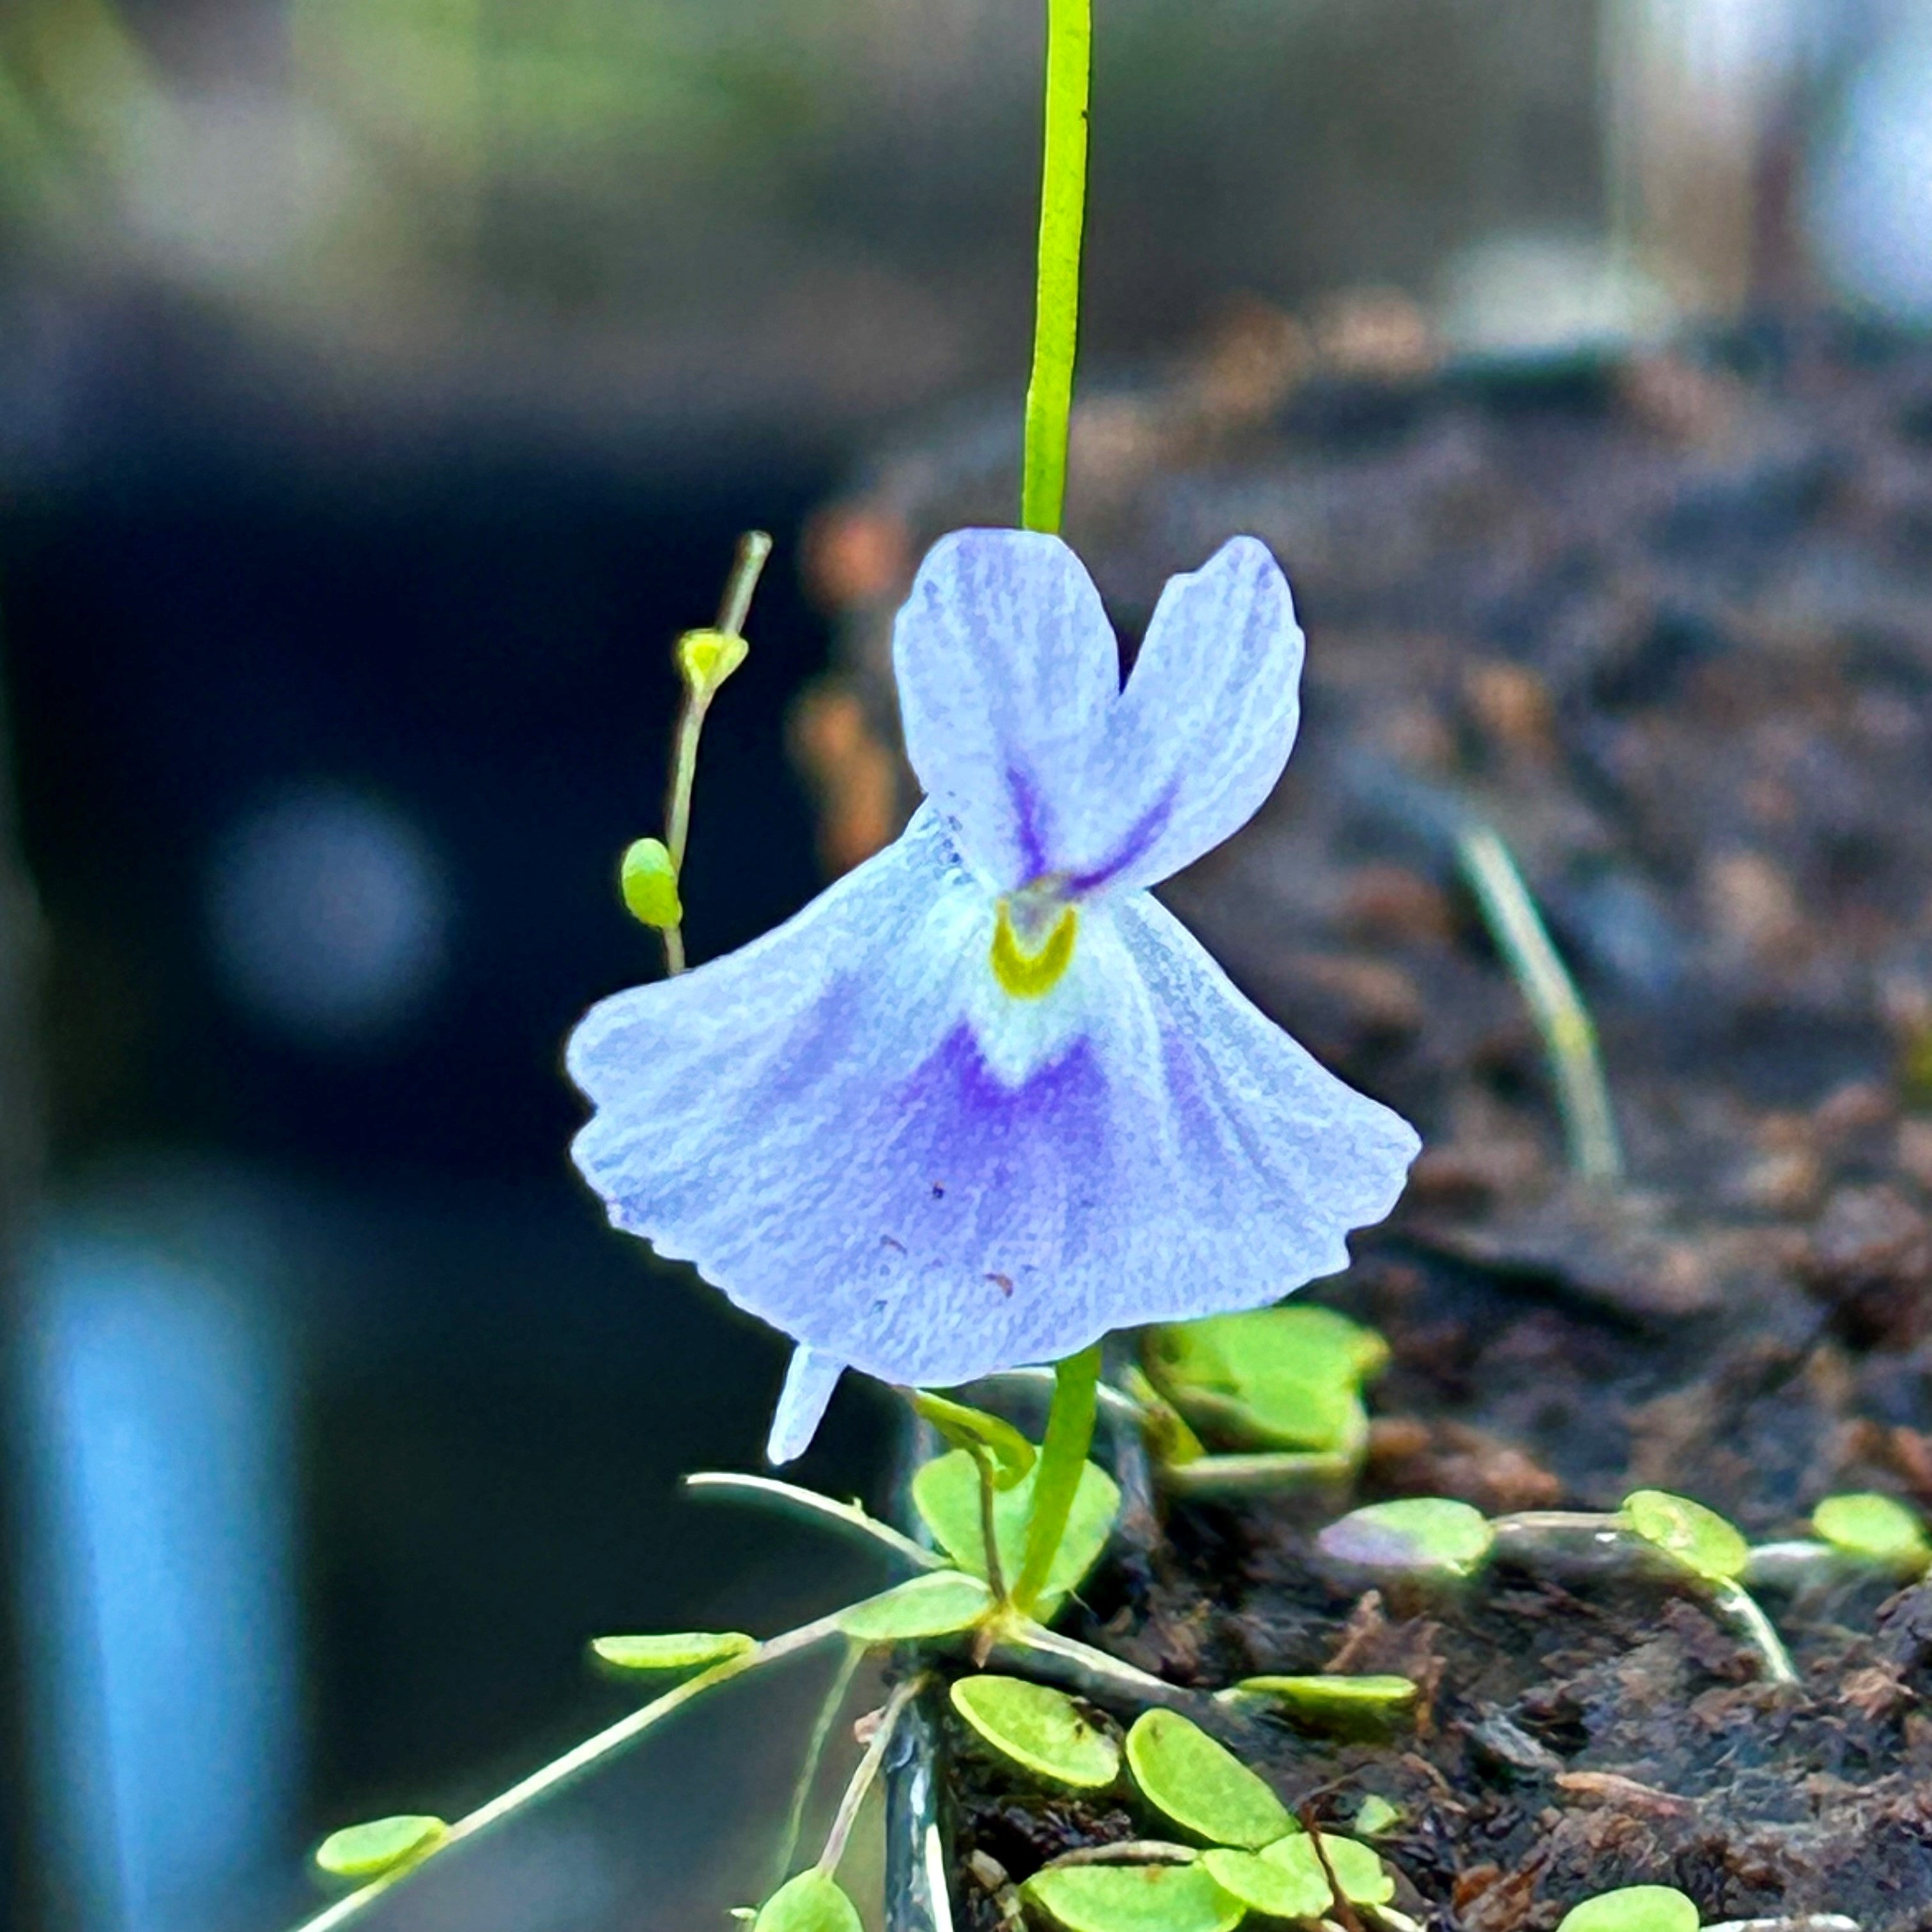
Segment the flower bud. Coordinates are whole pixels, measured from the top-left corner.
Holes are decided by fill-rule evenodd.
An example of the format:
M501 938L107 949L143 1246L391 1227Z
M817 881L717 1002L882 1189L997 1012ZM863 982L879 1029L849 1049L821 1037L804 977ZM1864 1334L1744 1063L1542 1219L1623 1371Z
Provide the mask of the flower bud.
M637 839L624 853L620 873L621 892L626 907L639 922L657 929L665 930L680 926L682 916L676 870L665 844L656 838Z
M745 661L749 646L742 635L713 628L701 628L686 632L680 637L675 650L680 673L692 695L707 700Z

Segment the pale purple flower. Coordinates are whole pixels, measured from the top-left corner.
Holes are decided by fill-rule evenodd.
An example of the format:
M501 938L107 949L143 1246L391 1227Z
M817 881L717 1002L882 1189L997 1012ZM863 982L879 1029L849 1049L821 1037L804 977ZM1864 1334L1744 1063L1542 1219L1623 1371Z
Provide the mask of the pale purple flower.
M1112 1329L1252 1308L1347 1265L1346 1234L1388 1212L1418 1144L1406 1122L1334 1078L1244 998L1149 889L1229 836L1256 812L1279 778L1296 731L1303 642L1286 580L1263 544L1240 537L1165 589L1124 689L1114 634L1085 569L1058 538L1012 530L965 530L943 538L926 559L897 622L893 650L909 758L928 794L902 836L761 940L681 976L622 992L592 1008L569 1042L568 1070L596 1107L573 1153L616 1226L650 1240L799 1343L772 1436L773 1461L802 1451L845 1366L895 1383L943 1386L1068 1355Z

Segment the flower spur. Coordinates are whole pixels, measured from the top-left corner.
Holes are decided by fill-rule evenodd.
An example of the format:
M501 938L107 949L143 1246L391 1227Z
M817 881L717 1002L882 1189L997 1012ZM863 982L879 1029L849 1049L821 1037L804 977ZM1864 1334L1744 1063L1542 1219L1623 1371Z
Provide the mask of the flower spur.
M1237 831L1272 790L1294 740L1303 644L1287 582L1264 544L1240 537L1165 589L1124 688L1114 634L1090 579L1059 538L1018 530L964 530L941 539L923 562L895 627L894 656L909 758L928 795L902 836L774 931L732 955L595 1006L570 1039L568 1071L596 1108L572 1151L616 1226L646 1238L798 1342L770 1437L775 1462L802 1453L846 1366L896 1383L943 1386L1070 1354L1112 1329L1252 1308L1347 1264L1346 1234L1389 1211L1418 1145L1407 1123L1336 1079L1246 1000L1149 889Z

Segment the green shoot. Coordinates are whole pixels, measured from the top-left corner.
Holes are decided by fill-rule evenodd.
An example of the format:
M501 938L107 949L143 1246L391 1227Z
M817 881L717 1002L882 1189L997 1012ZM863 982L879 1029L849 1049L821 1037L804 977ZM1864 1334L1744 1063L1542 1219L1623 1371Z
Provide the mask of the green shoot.
M1796 1672L1774 1626L1740 1581L1750 1561L1750 1548L1742 1534L1725 1519L1694 1501L1659 1490L1639 1490L1626 1498L1618 1520L1619 1526L1662 1552L1708 1587L1712 1602L1748 1636L1763 1660L1768 1678L1775 1683L1796 1683Z
M1614 1184L1623 1178L1623 1156L1593 1020L1550 935L1522 876L1502 839L1486 826L1472 826L1457 835L1457 855L1492 938L1525 998L1544 1042L1574 1172L1587 1180Z
M1048 0L1045 125L1040 210L1034 343L1026 404L1021 522L1026 530L1058 533L1064 512L1070 422L1078 334L1082 244L1086 190L1091 43L1090 0Z
M1741 1533L1719 1514L1690 1499L1657 1490L1640 1490L1626 1498L1622 1510L1612 1515L1558 1510L1524 1512L1497 1518L1490 1526L1492 1534L1515 1553L1526 1554L1546 1546L1550 1538L1580 1531L1600 1543L1631 1542L1666 1558L1674 1569L1700 1586L1714 1606L1732 1622L1759 1652L1769 1682L1796 1683L1797 1674L1774 1624L1741 1582L1753 1555Z

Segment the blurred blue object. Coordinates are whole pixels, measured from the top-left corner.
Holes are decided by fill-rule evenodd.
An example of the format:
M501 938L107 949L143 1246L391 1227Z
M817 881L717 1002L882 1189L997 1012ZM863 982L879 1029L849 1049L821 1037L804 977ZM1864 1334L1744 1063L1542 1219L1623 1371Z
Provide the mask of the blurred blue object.
M1932 324L1932 252L1926 242L1932 215L1932 10L1916 1L1892 10L1892 28L1854 72L1815 168L1806 212L1810 246L1832 290L1840 299L1876 311L1889 322L1922 328Z
M28 1287L22 1366L28 1658L50 1892L76 1932L213 1932L262 1908L265 1882L285 1895L298 1784L298 1689L292 1526L294 1457L287 1343L263 1310L262 1283L226 1258L240 1244L218 1238L220 1262L183 1261L178 1240L123 1222L110 1228L74 1218L58 1222L34 1262Z

